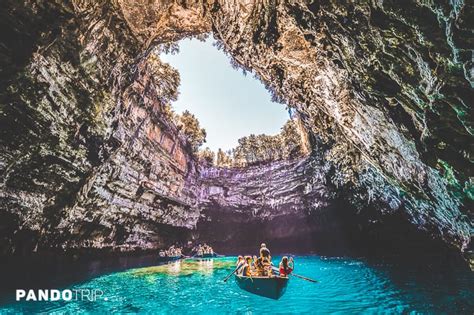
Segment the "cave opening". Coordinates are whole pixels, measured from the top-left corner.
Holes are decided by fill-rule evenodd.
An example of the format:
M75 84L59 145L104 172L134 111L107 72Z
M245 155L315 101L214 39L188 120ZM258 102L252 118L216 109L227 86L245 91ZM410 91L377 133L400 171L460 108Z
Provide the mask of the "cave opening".
M209 35L205 40L199 40L195 38L182 40L177 43L178 47L176 53L160 54L160 59L178 70L180 77L179 94L177 100L172 103L173 110L179 114L186 110L194 114L206 132L206 142L201 146L208 147L215 152L219 149L226 151L235 148L238 144L238 139L251 134L262 134L273 135L279 133L281 128L290 117L289 110L283 105L272 101L270 93L266 90L262 83L250 73L244 73L230 64L231 59L221 50L216 47L217 42Z
M303 156L309 154L309 145L305 131L296 112L291 108L276 102L260 80L250 72L244 70L231 59L223 50L218 48L218 42L208 34L198 39L194 37L181 40L169 46L158 48L155 52L163 62L169 64L179 72L179 83L177 99L166 106L170 118L188 140L193 144L194 152L203 161L215 167L243 167Z

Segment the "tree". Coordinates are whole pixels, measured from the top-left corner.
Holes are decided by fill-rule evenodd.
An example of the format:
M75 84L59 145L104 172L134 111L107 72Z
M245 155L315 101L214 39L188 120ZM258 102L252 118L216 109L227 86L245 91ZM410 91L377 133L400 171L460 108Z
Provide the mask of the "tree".
M289 119L281 129L280 135L281 135L283 143L284 155L285 158L292 158L298 156L300 156L304 154L306 150L305 139L306 139L302 133L300 128L296 119Z
M280 133L276 135L264 135L266 134L256 135L252 134L247 137L243 137L238 140L238 145L233 152L233 166L240 167L284 159L293 158L307 154L307 149L306 138L303 134L296 117L287 121L281 129Z
M233 166L233 160L230 151L226 152L225 152L220 148L219 148L217 153L217 157L216 166L221 167L229 167Z
M178 128L186 137L191 145L194 152L197 152L199 148L206 140L207 135L205 129L201 128L198 119L186 109L181 115L178 115Z
M171 104L169 103L165 103L162 108L162 112L166 120L166 121L170 121L177 125L179 118L178 120L178 116L174 111Z
M215 153L208 147L207 147L204 149L199 151L198 156L199 160L209 165L214 165L215 155Z

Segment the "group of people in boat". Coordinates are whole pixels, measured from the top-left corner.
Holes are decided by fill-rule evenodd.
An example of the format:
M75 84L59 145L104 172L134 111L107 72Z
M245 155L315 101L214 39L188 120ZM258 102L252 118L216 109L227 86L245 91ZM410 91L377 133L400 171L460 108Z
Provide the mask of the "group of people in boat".
M267 247L265 243L262 243L260 249L259 253L259 257L255 256L238 256L238 260L236 265L236 269L235 274L248 277L271 277L276 276L273 271L274 269L273 265L270 251ZM285 255L280 262L278 270L280 277L287 277L293 271L294 267L294 262L292 257L289 258Z
M206 244L199 244L195 246L191 249L188 242L188 247L184 246L184 251L190 253L196 257L210 257L216 255L212 247ZM183 253L183 247L175 244L166 249L163 249L158 252L159 259L174 258L180 258L187 257Z
M198 244L200 245L196 246L194 250L197 256L210 255L214 255L214 251L212 247L206 244Z
M176 245L171 245L167 250L160 250L159 253L159 257L163 258L168 257L179 257L183 256L182 252L182 248L178 247L174 246Z

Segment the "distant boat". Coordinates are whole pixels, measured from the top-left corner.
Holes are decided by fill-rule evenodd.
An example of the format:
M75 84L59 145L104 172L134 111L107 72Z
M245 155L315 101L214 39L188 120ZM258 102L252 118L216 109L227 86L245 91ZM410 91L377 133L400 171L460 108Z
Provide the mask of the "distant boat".
M158 256L158 262L165 262L176 261L182 258L182 256Z
M289 279L288 277L248 277L239 275L235 275L236 282L240 288L251 293L265 297L277 300L283 295L286 289Z
M194 255L193 258L210 258L216 257L220 256L215 253L205 253L207 254L198 255Z

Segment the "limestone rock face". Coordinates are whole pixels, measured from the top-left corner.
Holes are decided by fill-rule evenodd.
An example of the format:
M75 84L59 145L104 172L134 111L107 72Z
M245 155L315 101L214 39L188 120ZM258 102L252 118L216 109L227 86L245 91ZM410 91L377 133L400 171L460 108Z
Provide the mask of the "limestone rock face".
M316 163L321 162L311 158L304 158L296 160L274 162L260 166L251 166L244 169L208 168L201 170L200 175L201 189L200 206L211 211L223 211L222 217L230 217L234 214L242 215L243 222L250 222L252 218L267 219L280 216L286 216L294 214L305 215L313 210L326 207L329 201L334 199L335 191L331 191L325 182L328 168Z
M473 5L468 3L427 3L420 1L383 1L360 4L349 4L343 1L294 1L290 3L274 1L216 1L210 4L206 2L186 2L179 7L174 3L161 11L150 9L154 14L143 15L147 22L147 28L135 27L134 32L140 36L148 37L153 26L165 33L169 27L174 31L168 35L175 39L182 32L189 36L190 26L198 11L204 21L210 21L212 33L237 64L255 73L274 94L276 98L297 109L310 133L330 146L325 155L338 166L337 184L354 186L355 191L353 203L375 201L382 212L402 211L413 224L456 246L466 249L470 241L472 194L472 108L473 91L472 66L473 28L469 18L473 13ZM187 22L176 23L176 16L192 16ZM195 28L196 33L202 32L203 20ZM124 16L128 15L128 7L123 5Z
M473 11L470 5L425 5L416 1L401 3L387 1L363 5L354 5L339 1L294 2L290 4L273 2L267 3L255 1L249 14L239 14L240 6L222 6L223 14L216 12L212 19L225 48L239 64L254 71L268 86L278 98L295 107L304 119L308 131L330 145L325 157L338 165L342 184L349 183L362 191L353 197L365 200L380 200L389 207L380 206L381 212L403 211L416 226L428 230L465 249L470 240L470 221L466 215L472 200L472 158L472 91L471 58L467 49L472 46L472 31L466 19Z
M176 97L179 78L176 71L156 60L139 56L138 45L121 17L112 5L78 2L72 6L44 2L19 4L13 0L3 14L7 14L10 30L17 35L3 40L18 41L4 45L7 49L2 56L2 84L6 85L2 93L2 135L1 160L2 182L1 199L2 253L28 252L43 248L107 248L124 250L162 246L162 235L194 227L198 217L192 176L195 171L185 140L181 139L175 126L166 121L161 112L163 104ZM22 45L22 36L43 41L30 51L22 51L30 47ZM24 68L16 69L10 59L25 54ZM17 30L16 19L30 24L19 23L24 29ZM50 20L59 21L59 25L49 24ZM30 29L38 32L29 36Z
M273 249L286 250L290 247L294 250L314 249L327 249L330 242L333 247L346 245L345 228L354 209L344 203L336 188L329 183L329 174L332 168L330 163L326 163L320 158L312 156L294 160L274 162L259 166L248 167L244 169L231 169L209 168L202 169L200 173L201 189L200 204L202 216L197 227L200 240L213 243L217 250L255 250L256 242L261 241L270 242Z
M474 7L470 2L374 1L357 4L334 0L322 1L136 1L119 0L107 2L79 0L69 2L34 0L30 1L5 1L0 14L3 32L0 38L0 184L0 252L7 254L54 248L90 248L124 250L156 248L173 241L199 237L212 240L212 229L220 229L219 237L231 239L235 233L223 233L222 223L268 224L262 233L282 240L328 232L332 224L357 222L357 229L370 229L371 225L394 228L393 222L401 222L462 252L469 249L472 225L473 172L472 163L472 108L473 92L472 63ZM258 76L276 98L297 110L312 141L312 156L301 160L280 162L258 168L234 170L207 169L197 164L187 143L163 112L163 105L176 98L179 75L153 55L153 48L167 46L180 38L211 33L236 64ZM307 220L306 228L275 231L270 226L291 216L296 226ZM351 205L339 216L340 204Z

